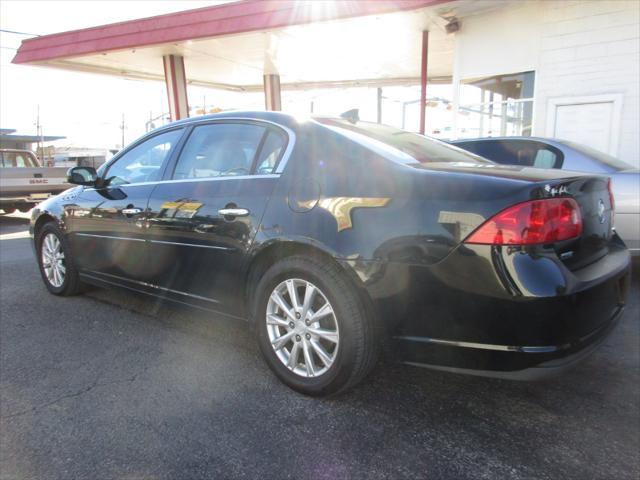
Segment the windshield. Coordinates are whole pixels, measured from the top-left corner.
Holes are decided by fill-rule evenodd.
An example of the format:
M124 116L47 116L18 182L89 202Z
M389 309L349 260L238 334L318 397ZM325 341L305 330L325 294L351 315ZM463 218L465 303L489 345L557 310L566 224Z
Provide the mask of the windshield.
M563 140L560 142L581 153L594 159L599 162L608 166L618 171L629 170L634 168L632 166L608 154L587 146L568 141Z
M489 164L493 162L451 145L425 136L388 126L370 122L359 121L355 124L343 119L331 118L315 118L319 123L361 134L378 141L407 155L416 161L422 163L450 162L477 163Z

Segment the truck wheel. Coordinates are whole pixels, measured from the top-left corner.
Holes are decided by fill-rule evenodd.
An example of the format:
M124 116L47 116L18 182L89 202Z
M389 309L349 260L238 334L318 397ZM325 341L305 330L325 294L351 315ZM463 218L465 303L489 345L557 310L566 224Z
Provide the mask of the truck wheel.
M54 222L49 222L43 226L36 236L36 248L38 255L38 262L43 280L49 292L56 295L67 296L74 295L80 292L81 284L77 270L75 266L69 245L66 239Z
M354 287L337 265L304 256L292 256L276 263L264 274L257 287L253 312L258 343L268 365L283 382L293 389L308 395L321 396L339 393L355 385L369 373L377 359L379 343L375 337L373 321L367 315L362 300Z

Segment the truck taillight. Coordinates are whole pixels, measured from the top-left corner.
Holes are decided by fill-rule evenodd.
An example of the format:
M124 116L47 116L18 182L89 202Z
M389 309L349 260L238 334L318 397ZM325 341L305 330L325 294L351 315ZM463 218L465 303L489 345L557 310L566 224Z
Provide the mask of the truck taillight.
M485 222L467 237L464 243L473 244L506 245L527 245L553 243L578 237L582 234L583 224L579 206L573 198L557 198L534 200L517 204L500 212Z

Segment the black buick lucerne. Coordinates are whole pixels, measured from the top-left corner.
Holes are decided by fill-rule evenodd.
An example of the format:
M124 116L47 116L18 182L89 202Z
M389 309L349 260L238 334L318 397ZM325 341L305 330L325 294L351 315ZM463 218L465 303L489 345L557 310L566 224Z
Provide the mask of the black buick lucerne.
M42 276L48 291L59 296L80 293L84 284L116 286L238 318L251 325L268 366L290 387L311 395L333 394L355 385L373 368L382 345L405 363L444 370L517 379L533 379L563 369L588 353L605 338L621 315L629 284L629 254L614 229L613 199L607 177L495 164L462 150L406 131L360 121L355 117L299 119L275 112L232 112L178 121L145 135L98 170L79 166L69 170L68 181L78 186L48 200L33 211L30 228Z

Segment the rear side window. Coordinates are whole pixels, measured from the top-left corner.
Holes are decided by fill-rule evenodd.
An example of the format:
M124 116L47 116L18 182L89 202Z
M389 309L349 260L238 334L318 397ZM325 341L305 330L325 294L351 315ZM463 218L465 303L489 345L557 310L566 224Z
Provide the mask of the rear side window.
M269 174L273 173L284 151L286 140L283 134L274 130L270 130L267 135L260 150L258 160L257 158L255 173L258 174Z
M253 124L230 123L226 124L214 123L195 127L181 153L175 168L173 178L178 179L204 178L247 175L251 174L253 162L266 130L265 127Z

